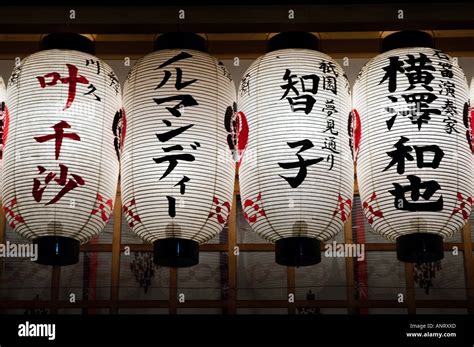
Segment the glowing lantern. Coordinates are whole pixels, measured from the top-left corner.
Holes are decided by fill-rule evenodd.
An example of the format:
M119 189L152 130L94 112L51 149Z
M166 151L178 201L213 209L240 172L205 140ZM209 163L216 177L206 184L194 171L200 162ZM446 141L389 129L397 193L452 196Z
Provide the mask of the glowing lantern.
M294 266L312 265L321 261L320 242L328 240L341 231L351 212L354 176L348 125L351 101L348 81L341 67L330 56L317 51L318 39L309 33L289 32L276 35L269 42L269 52L255 61L244 75L239 88L239 108L248 123L248 145L241 160L239 176L244 215L255 232L265 239L276 243L276 262L283 265Z
M4 147L2 187L3 206L9 226L21 235L37 244L39 250L38 263L53 265L66 265L78 262L80 243L84 243L102 230L110 218L117 185L119 162L114 146L113 123L121 107L121 92L119 83L112 69L105 63L93 55L93 43L83 36L72 34L50 34L41 41L43 50L27 57L14 70L8 83L7 112L9 117L4 134Z
M154 263L165 266L181 267L195 265L199 262L198 246L212 238L222 230L227 221L233 196L235 165L227 137L234 138L231 123L235 109L235 88L230 75L224 65L206 53L206 42L200 36L188 33L163 34L156 41L156 51L139 60L130 72L124 87L124 106L127 117L127 134L125 138L121 176L123 209L130 227L144 240L154 244Z
M406 262L431 262L443 258L443 238L450 237L464 225L471 212L473 191L473 159L466 136L468 104L468 90L465 76L454 60L444 53L433 48L431 36L423 32L399 32L386 37L383 42L383 53L372 59L362 68L354 87L354 100L355 114L360 117L361 133L357 162L357 169L359 188L365 214L375 231L388 239L397 241L397 259Z

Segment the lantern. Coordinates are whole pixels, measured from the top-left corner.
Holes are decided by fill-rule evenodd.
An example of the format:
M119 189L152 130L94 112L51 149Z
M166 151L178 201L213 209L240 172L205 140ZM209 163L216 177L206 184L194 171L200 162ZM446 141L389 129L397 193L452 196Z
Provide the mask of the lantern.
M6 96L6 89L4 81L2 77L0 75L0 178L3 165L3 136L4 128L6 120L5 104ZM0 202L1 200L1 188L0 190ZM2 181L0 179L0 187L1 185Z
M206 41L199 36L191 33L168 33L158 37L155 51L139 60L129 74L124 87L124 106L127 118L127 126L121 170L122 198L123 208L130 227L144 240L154 244L154 262L163 266L181 267L195 265L199 262L198 246L214 237L223 229L228 217L233 197L235 165L229 146L234 138L231 121L236 108L235 101L235 88L231 77L224 65L206 53Z
M374 231L391 240L397 240L397 257L400 261L420 263L436 261L443 258L443 238L450 237L464 225L471 212L473 189L473 159L466 136L466 121L468 109L468 91L466 79L462 71L451 57L439 50L433 48L431 36L427 33L409 31L396 33L386 37L382 43L383 53L370 60L361 70L354 87L354 113L361 127L357 163L359 189L365 214Z
M348 121L350 110L350 93L348 81L341 67L329 56L317 51L318 41L312 34L301 32L288 32L276 35L269 42L269 52L255 61L245 73L240 85L238 103L241 117L245 118L248 125L248 144L240 163L239 179L244 215L255 232L265 239L276 244L276 263L289 266L304 266L321 262L320 243L334 237L342 228L351 213L354 176L348 129Z
M474 76L472 79L471 77L470 88L469 96L470 102L470 114L465 116L464 121L465 125L467 129L466 132L466 137L471 144L471 149L473 154L474 152ZM470 132L469 130L470 127Z
M8 120L4 134L4 159L2 183L3 206L9 226L21 235L38 245L38 263L53 265L67 265L79 262L79 243L84 243L100 232L111 217L113 202L115 198L119 167L119 162L114 143L113 125L114 117L118 117L121 106L121 92L119 83L112 69L104 62L93 55L93 43L85 37L74 34L50 34L42 40L42 50L23 59L20 65L16 66L8 82L7 109Z

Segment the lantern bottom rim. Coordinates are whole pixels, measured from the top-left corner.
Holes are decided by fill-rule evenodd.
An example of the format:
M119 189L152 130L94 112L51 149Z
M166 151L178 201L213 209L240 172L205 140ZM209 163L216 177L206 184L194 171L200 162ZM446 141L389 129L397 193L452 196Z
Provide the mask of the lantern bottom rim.
M396 240L397 259L403 262L412 263L425 263L434 262L443 259L444 255L443 242L442 236L430 233L416 233L399 236Z
M280 239L275 242L275 257L276 263L286 266L307 266L317 264L321 261L321 242L315 238L305 237L289 237Z
M79 262L80 248L80 242L77 240L69 237L59 236L43 236L33 240L33 244L37 245L37 258L35 262L42 265L61 266L72 265Z
M196 265L199 263L199 243L193 240L178 238L167 238L158 240L153 243L154 247L154 262L156 265L168 267L188 267Z

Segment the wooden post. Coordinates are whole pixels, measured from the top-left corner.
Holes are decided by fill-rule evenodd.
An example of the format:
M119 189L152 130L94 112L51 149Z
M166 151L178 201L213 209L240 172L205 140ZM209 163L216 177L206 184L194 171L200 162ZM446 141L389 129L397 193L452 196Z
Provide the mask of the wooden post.
M356 314L355 286L354 271L354 257L345 257L346 271L346 293L348 306L347 309L349 314ZM346 244L350 244L353 243L352 228L352 219L349 217L344 226L344 239Z
M121 249L121 245L122 209L120 187L120 183L119 181L117 192L114 209L113 222L112 256L111 282L110 297L111 301L110 314L117 314L118 312L119 289L120 281L120 265Z
M468 313L473 314L474 312L474 269L473 248L473 244L471 238L470 224L468 221L462 230L462 236L464 248L463 252L464 262L464 269L466 288L466 297L468 305Z
M229 288L227 304L227 314L236 314L237 289L237 255L234 254L234 250L237 245L237 197L239 190L238 179L236 178L235 182L233 200L229 218L228 231L228 284Z
M50 310L51 310L50 314L57 314L58 312L59 298L60 276L61 268L60 266L52 266L52 270L51 289L51 306Z
M414 283L414 264L412 263L405 263L405 270L406 292L406 296L405 301L407 305L409 315L410 314L416 314L415 292Z
M6 240L6 222L5 215L3 209L3 207L0 203L0 242L1 244L5 244ZM4 274L3 273L4 265L4 259L2 258L0 258L0 275Z

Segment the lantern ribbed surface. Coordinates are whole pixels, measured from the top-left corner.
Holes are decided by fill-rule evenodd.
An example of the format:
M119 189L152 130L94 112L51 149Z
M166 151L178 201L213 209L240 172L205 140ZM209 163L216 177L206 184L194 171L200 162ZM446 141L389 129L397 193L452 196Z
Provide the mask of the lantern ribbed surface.
M235 87L227 69L209 54L193 50L168 49L154 52L139 60L129 74L124 87L124 103L127 125L121 171L122 199L123 209L130 227L145 241L152 242L169 238L178 238L204 243L220 232L227 221L233 196L235 165L227 140L228 134L225 123L226 111L231 116L235 109Z
M24 59L14 70L8 85L7 105L9 120L4 150L2 184L3 205L8 224L26 239L35 239L42 236L62 236L85 242L102 230L110 218L115 197L119 170L119 163L114 145L113 122L121 107L121 92L118 80L110 67L104 62L89 54L68 50L48 50L33 54Z
M1 178L1 173L3 166L3 131L5 126L6 118L6 114L5 110L6 110L5 104L6 98L6 87L4 82L3 77L0 76L0 142L0 188L2 183ZM1 187L0 189L0 202L1 200Z
M314 238L324 242L342 230L351 212L354 175L348 124L351 103L349 84L342 68L328 55L310 49L281 49L266 54L255 61L245 73L239 89L239 109L248 122L248 144L241 160L239 175L241 195L244 215L255 232L265 239L274 242L280 239L294 237Z
M470 125L470 129L469 128L468 131L470 130L470 135L471 147L472 153L474 153L474 78L471 78L470 85L469 93L470 105L470 113L469 118L465 121Z
M402 48L388 51L370 60L362 69L354 86L354 107L360 118L361 130L360 144L357 162L357 172L360 195L366 217L374 230L388 239L393 240L403 235L418 233L436 234L445 237L451 236L464 225L471 211L474 179L473 157L466 137L468 89L465 75L453 59L442 52L431 48Z

